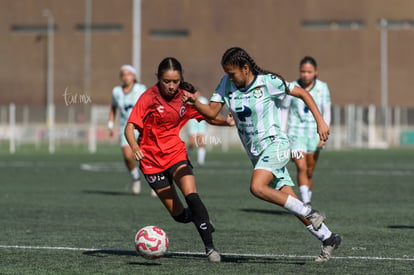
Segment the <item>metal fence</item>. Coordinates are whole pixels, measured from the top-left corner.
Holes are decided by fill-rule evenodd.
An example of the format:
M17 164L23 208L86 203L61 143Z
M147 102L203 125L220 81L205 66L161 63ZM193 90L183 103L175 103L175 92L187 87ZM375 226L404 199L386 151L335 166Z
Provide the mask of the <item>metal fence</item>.
M47 144L51 154L62 145L72 144L78 146L84 146L92 153L96 152L99 144L117 144L117 138L119 134L119 128L117 128L114 137L109 137L107 129L107 120L110 106L102 105L74 105L58 107L54 107L53 121L47 121L47 115L45 106L9 105L0 106L0 146L7 147L10 154L18 151L20 146L29 144L39 147ZM385 109L372 105L368 106L348 105L344 106L333 106L332 114L331 135L326 149L369 148L384 148L408 146L414 146L414 108L392 107ZM209 126L205 138L205 142L208 149L215 147L225 151L233 146L242 148L235 129L230 127L219 127ZM183 140L187 141L186 129L183 129L182 136Z

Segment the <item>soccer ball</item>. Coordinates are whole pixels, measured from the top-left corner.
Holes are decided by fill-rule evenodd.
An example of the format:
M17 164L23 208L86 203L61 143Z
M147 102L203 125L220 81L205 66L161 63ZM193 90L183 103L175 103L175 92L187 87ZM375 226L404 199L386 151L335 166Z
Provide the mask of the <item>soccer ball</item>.
M164 230L159 227L155 226L147 226L142 228L136 233L135 240L135 248L137 253L141 256L147 259L154 259L162 257L167 251L169 243L168 237Z

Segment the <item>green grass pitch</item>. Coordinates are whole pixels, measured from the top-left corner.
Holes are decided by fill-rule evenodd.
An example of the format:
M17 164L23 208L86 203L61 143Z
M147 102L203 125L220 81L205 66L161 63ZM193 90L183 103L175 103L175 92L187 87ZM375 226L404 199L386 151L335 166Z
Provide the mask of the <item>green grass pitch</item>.
M226 153L214 151L207 154L206 167L195 167L198 190L216 227L214 235L216 247L223 255L223 263L208 263L203 253L202 243L192 224L178 224L170 217L158 199L150 197L150 190L144 180L142 193L136 197L129 192L130 179L124 168L119 148L110 146L98 148L98 153L92 155L77 147L60 149L52 156L41 150L19 148L15 156L2 152L0 158L0 274L414 274L414 150L393 150L323 151L314 178L313 206L327 213L327 223L331 230L343 235L343 245L335 252L333 260L323 264L314 262L313 258L319 254L320 242L310 235L302 224L282 208L254 198L249 192L251 166L244 152L237 150ZM158 225L166 231L170 240L169 254L158 260L145 260L135 254L133 241L136 230L147 225ZM295 177L294 166L289 163L290 174Z

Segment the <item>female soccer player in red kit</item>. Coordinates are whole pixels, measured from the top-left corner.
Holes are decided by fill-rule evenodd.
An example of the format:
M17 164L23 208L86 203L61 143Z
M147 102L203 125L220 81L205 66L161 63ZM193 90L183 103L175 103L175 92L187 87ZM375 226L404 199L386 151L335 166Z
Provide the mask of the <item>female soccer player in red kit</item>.
M214 247L212 235L214 229L210 222L208 211L198 195L192 168L187 155L185 144L180 138L179 133L181 129L189 119L206 120L194 108L182 102L184 90L195 93L194 87L183 80L181 64L174 58L168 56L159 65L157 74L158 80L157 84L146 91L137 102L131 114L125 130L125 135L136 159L140 161L140 167L147 181L174 219L181 223L194 223L204 243L208 260L212 262L222 261L220 255ZM230 126L233 122L219 118L208 122L215 125ZM185 198L189 208L184 207L178 196L173 181L178 186ZM137 143L134 134L134 129L138 129L140 135Z

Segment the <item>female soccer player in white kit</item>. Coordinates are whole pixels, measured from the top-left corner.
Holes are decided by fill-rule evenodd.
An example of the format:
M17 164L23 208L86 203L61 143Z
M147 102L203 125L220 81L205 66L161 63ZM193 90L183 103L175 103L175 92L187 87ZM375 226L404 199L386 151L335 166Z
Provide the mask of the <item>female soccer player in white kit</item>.
M290 161L290 145L287 136L280 130L280 101L288 94L301 98L307 105L313 114L318 125L318 130L321 140L328 140L329 130L312 98L307 92L291 83L287 84L282 77L272 72L261 69L249 55L246 51L238 47L234 47L227 50L222 57L221 64L226 74L221 80L212 97L209 105L204 105L193 95L189 93L184 94L183 101L194 106L199 112L208 118L213 119L218 115L224 104L228 105L236 123L240 138L254 167L249 189L253 195L261 199L281 206L293 213L304 223L308 230L322 242L322 249L320 255L314 260L321 262L329 260L333 251L341 244L341 237L337 234L331 232L325 224L323 214L309 207L299 200L292 189L293 183L285 166Z
M312 114L302 100L298 98L289 95L283 100L282 105L288 114L286 118L287 122L287 132L292 148L292 157L297 169L297 179L299 187L299 192L304 203L310 205L311 201L313 184L313 173L321 150L327 142L320 139L317 130L317 124ZM312 96L322 115L324 120L329 126L331 119L331 105L330 92L326 83L317 79L317 64L315 59L309 56L305 56L300 62L300 78L294 82L295 85L301 87Z
M124 135L124 130L131 112L138 99L146 89L145 85L138 83L136 78L137 72L133 66L129 65L123 65L120 69L120 77L122 84L113 88L112 95L112 102L109 114L108 126L110 137L114 134L113 128L117 109L119 110L120 116L120 134L119 138L125 164L130 173L132 180L132 194L139 194L141 190L141 184L139 170L137 166L131 149ZM138 130L135 133L136 138L138 138Z

